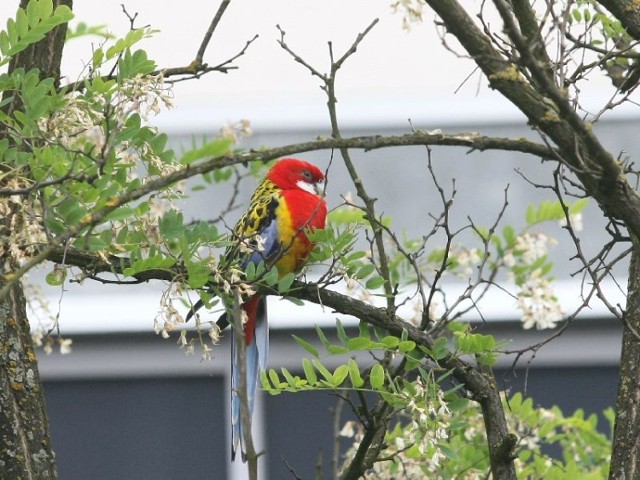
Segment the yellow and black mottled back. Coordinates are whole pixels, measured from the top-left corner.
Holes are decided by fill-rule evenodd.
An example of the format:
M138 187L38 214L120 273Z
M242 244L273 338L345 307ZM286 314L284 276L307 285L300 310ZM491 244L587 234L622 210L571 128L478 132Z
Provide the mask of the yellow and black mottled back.
M238 238L247 238L261 231L265 226L265 222L270 222L273 218L273 212L277 206L278 202L278 195L282 190L273 183L265 178L259 185L253 195L247 210L239 220L234 229L234 235Z
M233 232L233 237L234 244L229 246L225 252L224 259L228 262L238 261L242 264L243 260L237 257L240 250L239 246L241 242L250 247L252 243L251 237L262 232L273 220L275 215L275 211L280 202L280 197L281 189L268 179L264 179L259 185L251 198L249 207L237 223Z

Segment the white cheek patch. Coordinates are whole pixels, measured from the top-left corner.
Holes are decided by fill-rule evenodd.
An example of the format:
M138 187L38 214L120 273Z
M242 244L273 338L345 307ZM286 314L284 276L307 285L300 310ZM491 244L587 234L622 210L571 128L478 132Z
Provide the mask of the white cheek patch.
M296 182L296 186L302 190L315 195L317 194L315 186L313 184L306 182L302 180L300 180Z

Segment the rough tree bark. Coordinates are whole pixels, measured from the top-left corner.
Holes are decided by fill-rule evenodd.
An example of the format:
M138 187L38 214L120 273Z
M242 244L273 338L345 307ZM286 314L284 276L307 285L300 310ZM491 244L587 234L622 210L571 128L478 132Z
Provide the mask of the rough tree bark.
M618 480L639 478L640 470L640 342L638 335L640 331L640 245L635 239L629 273L627 305L625 315L625 327L623 333L620 372L616 409L616 419L614 431L613 446L609 478Z
M16 282L5 300L0 303L0 479L53 479L58 478L55 457L51 443L46 406L36 358L30 333L30 327L26 312L26 303L22 286ZM9 64L9 73L19 68L39 70L41 78L50 77L58 79L60 74L60 64L66 31L66 24L55 29L42 40L16 55ZM8 251L0 256L3 274L0 278L0 288L17 264ZM0 221L0 234L6 235L12 212L8 212ZM4 107L10 112L20 107L19 98L15 97L13 101ZM54 7L62 4L72 7L72 0L54 0ZM29 0L21 0L20 6L25 8ZM7 134L0 130L0 138Z
M637 478L640 474L640 241L636 231L632 233L633 248L629 270L627 302L625 313L620 365L620 373L616 405L616 419L612 447L612 455L609 478L613 480L628 480ZM640 4L630 0L599 0L599 3L609 10L611 14L619 20L629 34L636 40L640 40ZM629 78L637 75L639 63L637 62L629 74Z

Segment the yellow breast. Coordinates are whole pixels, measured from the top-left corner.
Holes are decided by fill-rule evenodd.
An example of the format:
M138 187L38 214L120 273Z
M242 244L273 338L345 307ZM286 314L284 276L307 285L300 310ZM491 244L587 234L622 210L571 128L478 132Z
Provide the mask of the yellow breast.
M275 264L280 276L283 276L296 271L303 265L310 251L310 245L303 232L298 232L294 226L291 214L285 202L281 202L276 210L276 216L278 223L278 230L282 247L282 254Z

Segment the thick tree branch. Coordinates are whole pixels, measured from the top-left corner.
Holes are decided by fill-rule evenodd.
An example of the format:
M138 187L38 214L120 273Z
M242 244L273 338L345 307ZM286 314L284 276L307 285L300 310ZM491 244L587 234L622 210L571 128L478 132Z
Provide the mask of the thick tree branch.
M335 138L320 138L316 140L261 150L251 150L247 152L210 159L196 164L192 164L171 174L160 178L145 189L147 193L182 180L229 166L257 161L265 162L282 157L314 151L342 148L370 151L385 148L404 146L456 146L468 148L468 152L494 150L520 152L544 159L557 159L558 152L542 144L523 138L512 139L503 137L488 137L471 132L467 133L447 134L438 131L432 132L416 131L415 133L393 136L383 136L379 135ZM26 195L43 186L55 184L55 181L45 181L21 189L9 188L0 188L0 196L9 195ZM86 180L82 178L70 178L70 180Z
M559 160L569 166L580 180L588 193L596 199L605 213L609 216L623 221L635 235L640 236L640 198L628 183L620 165L603 147L588 125L576 113L564 92L557 87L544 73L532 58L526 42L515 25L509 5L502 0L495 1L505 23L505 28L527 67L540 85L542 92L538 91L526 81L515 64L511 63L493 48L489 37L483 33L459 3L455 0L426 0L432 9L440 16L448 31L456 37L489 79L490 86L501 93L524 113L532 125L543 133L558 146Z
M636 40L640 40L640 6L637 1L631 0L597 0L597 2L606 8L613 16L617 18L629 34L631 36Z

